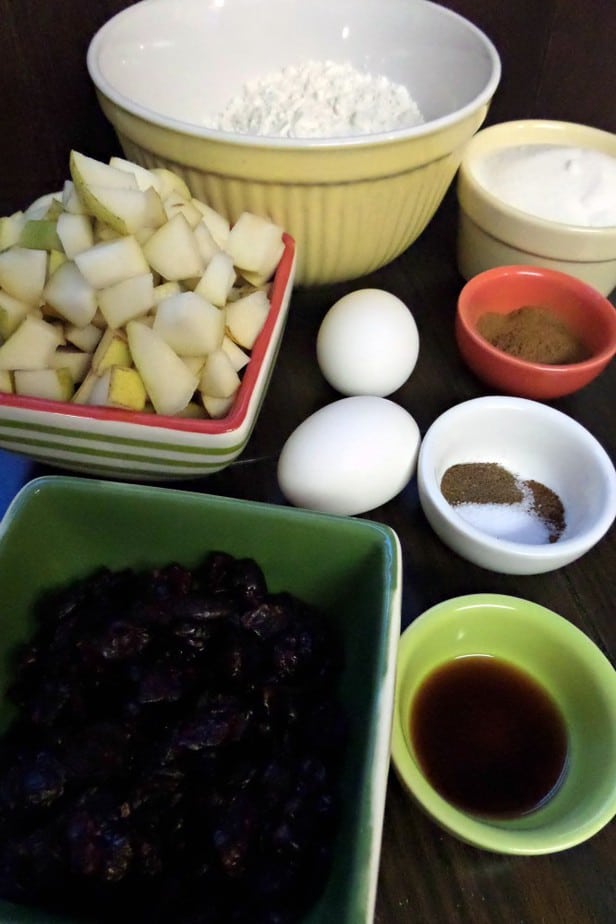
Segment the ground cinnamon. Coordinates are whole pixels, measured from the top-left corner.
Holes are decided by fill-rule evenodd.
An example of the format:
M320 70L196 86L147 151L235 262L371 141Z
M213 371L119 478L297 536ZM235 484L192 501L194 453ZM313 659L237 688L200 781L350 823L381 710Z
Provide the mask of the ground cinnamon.
M587 358L589 353L582 343L562 321L547 309L539 306L527 305L514 310L506 314L488 312L478 318L477 327L478 332L495 347L511 355L528 361L549 364L567 364L579 362Z

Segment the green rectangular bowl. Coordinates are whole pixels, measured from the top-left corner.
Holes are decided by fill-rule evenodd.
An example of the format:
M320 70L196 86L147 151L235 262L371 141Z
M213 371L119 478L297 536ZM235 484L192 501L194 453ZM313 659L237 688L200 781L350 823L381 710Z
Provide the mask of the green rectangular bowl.
M350 720L350 740L342 773L343 813L328 885L304 924L368 924L373 920L389 759L396 654L400 628L401 592L401 557L399 541L393 529L367 520L333 516L280 506L249 502L180 490L51 475L31 481L15 497L0 524L0 582L2 601L0 632L0 729L12 715L3 695L9 679L9 651L33 631L32 610L41 593L87 575L99 566L144 568L177 561L191 568L210 550L223 550L237 557L252 557L261 565L271 592L286 590L323 609L335 623L344 642L346 663L340 692ZM0 924L45 924L63 919L0 902Z

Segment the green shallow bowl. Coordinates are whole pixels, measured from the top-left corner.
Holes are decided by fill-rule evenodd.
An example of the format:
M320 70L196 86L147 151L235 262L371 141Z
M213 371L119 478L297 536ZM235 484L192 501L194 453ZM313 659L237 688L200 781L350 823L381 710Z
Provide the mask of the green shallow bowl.
M139 568L176 561L192 567L211 549L224 550L236 556L253 556L262 567L271 591L288 590L325 610L338 627L345 647L346 667L341 682L341 695L350 719L350 741L342 773L343 811L330 878L325 891L303 924L369 924L373 918L388 768L397 642L400 633L401 565L399 540L391 528L368 521L170 489L51 475L31 482L19 492L0 523L0 584L2 591L0 646L0 726L8 721L11 713L2 697L9 679L8 657L13 646L32 632L32 608L41 592L85 576L98 566ZM48 924L52 919L47 915L0 902L0 924Z
M599 649L584 633L558 614L532 602L499 594L476 594L446 600L422 614L403 633L399 647L392 741L392 757L399 779L423 809L446 830L470 844L497 852L513 854L543 854L564 850L585 841L607 824L616 815L616 671ZM558 704L567 724L569 739L569 762L566 778L556 794L538 810L513 820L482 820L453 807L433 789L416 762L410 738L409 717L412 700L423 679L438 665L457 657L474 654L491 655L509 661L535 678Z

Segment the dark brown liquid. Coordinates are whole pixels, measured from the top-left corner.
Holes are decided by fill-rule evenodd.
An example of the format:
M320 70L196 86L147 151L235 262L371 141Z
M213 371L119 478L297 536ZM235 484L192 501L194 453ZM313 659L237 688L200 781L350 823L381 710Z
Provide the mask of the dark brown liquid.
M411 738L418 761L433 787L446 799L465 811L490 817L513 817L525 814L539 807L555 792L564 777L567 761L567 731L559 710L549 695L532 677L497 657L470 656L452 660L434 670L420 686L412 707L410 721Z

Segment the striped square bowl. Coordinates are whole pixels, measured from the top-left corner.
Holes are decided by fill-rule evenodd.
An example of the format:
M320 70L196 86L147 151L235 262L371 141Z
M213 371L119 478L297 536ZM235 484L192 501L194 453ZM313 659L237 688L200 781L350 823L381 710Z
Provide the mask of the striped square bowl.
M269 315L253 349L234 403L228 415L219 419L189 419L39 399L0 393L0 448L70 471L130 481L165 481L197 478L224 468L242 453L251 435L267 390L284 331L295 276L295 242L285 234L285 249L271 286Z

